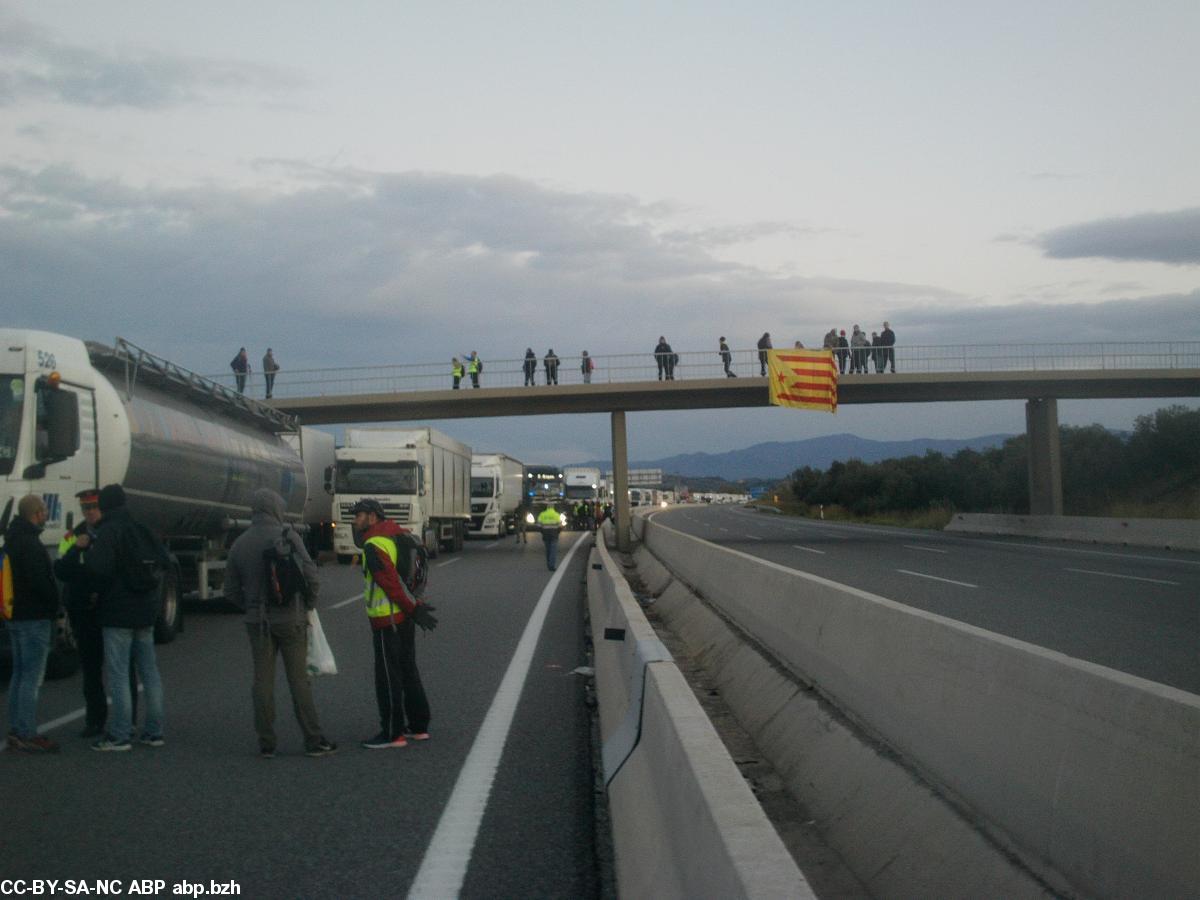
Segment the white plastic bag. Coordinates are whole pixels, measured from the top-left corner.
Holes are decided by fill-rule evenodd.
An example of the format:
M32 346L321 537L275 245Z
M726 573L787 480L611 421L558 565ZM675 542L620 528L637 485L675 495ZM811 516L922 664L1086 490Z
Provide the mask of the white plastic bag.
M331 649L328 643L316 611L311 609L307 611L308 634L307 670L311 676L337 674L337 666Z

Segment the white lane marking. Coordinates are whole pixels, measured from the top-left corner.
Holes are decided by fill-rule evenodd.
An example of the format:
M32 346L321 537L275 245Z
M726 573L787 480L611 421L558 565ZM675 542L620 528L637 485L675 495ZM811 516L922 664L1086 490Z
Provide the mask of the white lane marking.
M55 719L43 723L37 727L37 734L43 734L84 717L86 711L86 707L81 707L71 712L63 715ZM7 748L6 744L0 744L0 752L6 752ZM139 694L143 692L143 687L140 683L136 689ZM108 705L111 706L111 700L107 700Z
M948 554L949 550L946 550L918 545L911 545L905 544L904 547L910 549L939 553L944 554Z
M332 609L338 609L348 605L356 601L361 601L364 599L364 595L362 591L344 600L338 602L329 607Z
M752 540L759 541L763 540L763 538L752 535L747 534L745 537Z
M971 588L977 588L979 585L944 578L917 572L901 569L897 569L896 571L907 575L924 578L966 587Z
M826 551L816 549L804 546L798 545L793 545L794 549L799 549L804 551L816 554L825 555Z
M446 898L459 896L493 784L495 776L539 638L554 595L574 553L585 541L577 538L541 594L465 762L425 854L408 896L412 898Z
M437 563L434 567L442 567L462 560L464 557L458 556L442 562Z
M495 549L501 545L500 539L496 539L485 547L486 550L491 550Z
M1101 571L1065 567L1066 571L1077 573L1095 575L1134 581L1151 583L1172 586L1179 586L1179 582L1153 578L1133 576Z

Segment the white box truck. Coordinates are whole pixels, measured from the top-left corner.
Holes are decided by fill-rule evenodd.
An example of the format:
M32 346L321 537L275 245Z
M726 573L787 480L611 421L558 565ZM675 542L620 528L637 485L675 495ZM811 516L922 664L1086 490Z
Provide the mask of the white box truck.
M339 562L346 563L360 550L354 543L352 506L359 500L369 498L380 501L388 518L419 536L432 557L441 550L454 551L462 548L470 517L471 448L429 426L408 430L347 428L344 446L337 449L334 476L334 509L337 521L333 539Z
M477 454L472 457L471 486L471 520L470 535L500 537L515 531L516 512L522 503L523 483L523 463L505 454Z

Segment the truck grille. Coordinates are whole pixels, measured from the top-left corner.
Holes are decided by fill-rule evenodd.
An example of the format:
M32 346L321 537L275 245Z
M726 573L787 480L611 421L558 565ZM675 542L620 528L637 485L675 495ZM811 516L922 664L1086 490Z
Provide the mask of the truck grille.
M483 503L471 503L471 514L482 514L486 512L487 506L487 502Z
M397 524L409 524L411 517L411 503L402 503L381 501L386 517ZM353 523L354 517L350 512L354 502L341 502L339 512L339 523L349 525Z

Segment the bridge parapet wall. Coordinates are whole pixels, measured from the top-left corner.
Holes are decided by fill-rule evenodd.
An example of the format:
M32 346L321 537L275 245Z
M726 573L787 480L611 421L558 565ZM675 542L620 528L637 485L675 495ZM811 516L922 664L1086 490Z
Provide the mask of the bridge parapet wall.
M635 515L634 526L653 555L789 669L988 823L1034 869L1048 870L1081 894L1098 897L1191 896L1200 881L1200 697L889 601L884 598L708 543Z
M1200 551L1200 520L1154 519L1128 519L1073 516L973 514L962 513L955 516L944 530L952 532L1020 536L1110 544Z

